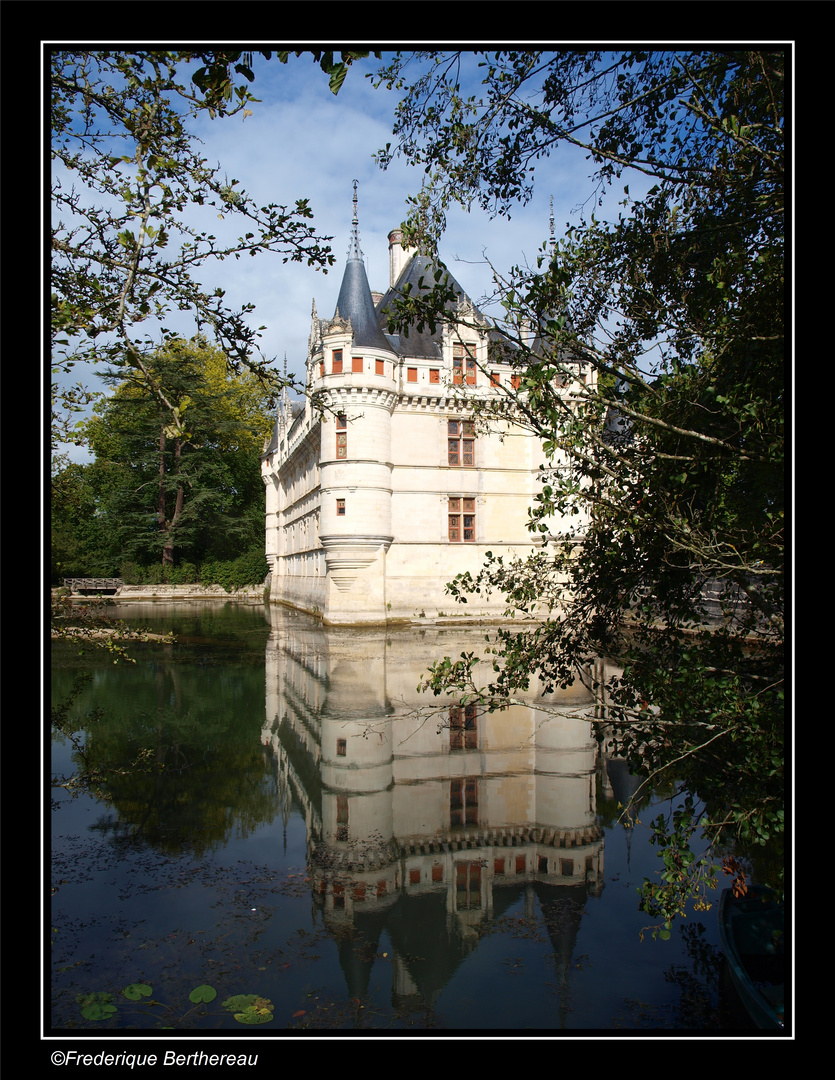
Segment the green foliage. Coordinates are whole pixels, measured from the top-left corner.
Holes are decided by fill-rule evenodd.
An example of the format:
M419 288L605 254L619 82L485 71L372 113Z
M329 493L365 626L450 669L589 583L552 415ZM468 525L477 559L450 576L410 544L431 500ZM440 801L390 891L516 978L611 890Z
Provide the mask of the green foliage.
M231 561L207 561L200 568L200 582L205 585L219 584L229 592L248 586L262 584L269 570L262 547L244 554Z
M77 995L76 1000L85 1019L94 1021L111 1020L117 1013L117 1008L113 1003L113 995L104 992Z
M233 370L252 370L276 391L283 382L256 350L259 330L250 325L251 303L238 310L228 307L222 289L206 289L201 282L205 265L264 252L326 270L334 261L326 239L315 234L308 199L298 199L293 207L256 204L237 184L204 161L199 141L189 133L190 118L206 109L213 117L238 112L254 99L239 87L233 95L227 75L233 54L203 51L54 51L51 56L52 250L52 336L54 369L66 373L80 363L109 364L143 382L168 414L173 430L181 432L180 419L146 365L147 354L172 337L167 321L173 312L193 311L196 329L209 328ZM73 439L72 418L91 398L79 385L67 393L55 392L53 439ZM204 62L191 83L184 80L188 64L195 59ZM240 236L217 225L228 218L239 223Z
M247 1025L259 1025L273 1020L274 1004L267 998L247 993L226 998L221 1007L232 1015L237 1022ZM147 998L148 1006L161 1011L159 1026L171 1027L174 1023L183 1024L195 1009L189 1009L182 1013L173 1005L167 1005L151 998L153 988L145 983L132 983L123 989L122 996L130 1002L140 1002ZM112 994L105 992L77 994L76 1001L84 1018L96 1022L115 1020L118 1016L118 1009ZM188 1000L196 1007L205 1006L215 1000L217 992L211 985L203 984L194 988L188 995Z
M245 1025L258 1025L270 1022L273 1018L274 1006L270 1000L256 995L235 995L227 999L222 1003L223 1007L233 1014L235 1021Z
M221 585L228 593L243 588L262 585L269 569L264 555L262 542L234 559L224 560L209 556L201 563L182 562L178 565L163 565L156 563L149 566L142 566L133 562L124 562L121 567L120 575L126 584L171 585Z
M198 337L189 342L174 339L168 347L146 358L146 370L177 415L179 428L170 424L170 414L148 390L144 381L114 369L108 377L116 384L114 393L96 406L94 417L83 426L96 459L94 465L67 467L52 481L63 497L52 565L70 562L64 551L78 552L86 536L95 535L90 558L111 568L159 562L163 568L159 582L183 583L196 580L196 565L207 558L228 559L262 541L263 490L258 462L263 441L270 428L269 396L252 374L229 374L224 354ZM86 516L80 519L74 505L82 504Z
M335 262L326 237L316 235L308 198L298 198L293 205L258 205L238 184L203 159L200 141L190 133L190 120L204 112L213 118L252 114L253 52L220 50L115 52L76 50L51 53L52 255L52 333L54 373L68 374L78 363L114 364L141 380L169 413L173 431L181 432L180 419L145 365L146 355L172 338L167 322L173 312L192 311L197 331L210 329L233 371L254 371L274 394L286 383L257 349L261 329L251 326L252 304L230 309L222 288L205 288L201 269L227 259L268 253L326 271ZM53 387L53 444L80 441L75 418L98 397L79 383L70 388ZM340 53L315 51L309 54L328 77L330 89L336 96L352 64L370 53L346 49ZM286 65L291 53L278 51L275 58ZM259 54L268 61L274 53L262 50Z
M50 518L51 532L51 577L53 584L61 584L63 577L79 577L83 576L112 577L118 576L118 556L113 550L105 522L98 512L98 502L106 490L108 478L106 471L60 459L54 462L51 490Z
M529 560L489 556L480 574L464 574L448 586L456 600L495 590L506 595L509 615L536 615L537 625L494 633L486 659L493 675L486 687L474 655L436 663L426 687L499 707L536 680L545 693L581 678L597 696L606 725L602 736L646 779L646 787L669 786L686 802L653 826L663 869L642 888L643 904L666 932L688 896L700 900L729 849L782 843L784 793L784 139L784 56L777 51L558 53L507 52L477 56L483 81L469 97L462 91L468 56L425 55L396 117L397 148L384 151L383 164L396 152L426 169L426 181L408 228L433 243L453 202L501 214L530 197L537 160L568 145L581 149L592 163L590 203L628 173L645 188L640 196L625 185L620 210L605 221L583 216L558 243L544 245L535 268L517 267L497 277L507 317L494 327L497 344L519 373L520 390L476 411L482 425L509 418L541 438L546 459L528 527L542 546ZM440 287L404 299L397 316L427 321L448 299ZM404 87L409 57L401 56L377 78ZM782 889L782 868L773 866L773 886ZM534 327L533 344L517 328Z
M210 53L196 54L204 63L192 76L192 82L201 92L210 113L235 111L259 100L250 94L246 84L254 82L253 61L254 53L237 51L215 51ZM338 62L333 51L324 52L314 51L309 55L329 77L329 86L333 94L337 95L353 62L369 56L369 52L343 50ZM283 65L288 63L290 51L276 51L276 57ZM233 87L233 75L241 75L247 81ZM266 60L271 60L272 50L259 50L259 55ZM293 54L299 58L305 54L299 49ZM382 54L375 51L374 55L378 60ZM249 112L245 108L244 117Z

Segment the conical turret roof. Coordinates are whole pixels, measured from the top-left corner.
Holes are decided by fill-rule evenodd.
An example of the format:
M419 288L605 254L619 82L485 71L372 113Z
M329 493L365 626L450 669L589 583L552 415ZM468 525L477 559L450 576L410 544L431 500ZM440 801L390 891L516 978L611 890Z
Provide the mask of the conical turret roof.
M353 346L360 348L371 348L392 353L391 345L379 326L359 244L358 231L356 181L354 183L353 216L351 238L347 261L337 302L334 318L350 319L353 331Z
M351 320L354 347L379 349L388 352L392 351L390 344L379 326L364 265L360 258L349 258L344 273L334 317Z

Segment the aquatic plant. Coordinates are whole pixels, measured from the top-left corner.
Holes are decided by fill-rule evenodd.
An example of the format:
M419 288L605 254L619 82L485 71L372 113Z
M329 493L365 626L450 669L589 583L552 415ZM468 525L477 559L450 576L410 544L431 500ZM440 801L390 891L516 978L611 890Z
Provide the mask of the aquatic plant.
M207 984L198 985L187 996L193 1007L179 1014L176 1006L153 999L153 989L148 983L134 982L122 989L122 996L129 1001L138 1002L147 999L146 1004L164 1010L159 1019L172 1021L162 1026L171 1027L174 1021L181 1024L195 1009L213 1002L217 996L215 988ZM267 1023L273 1019L274 1006L270 999L254 994L237 994L229 997L220 1004L238 1023L250 1025ZM108 1021L118 1018L118 1009L115 996L107 991L77 994L76 1001L84 1018L93 1022Z

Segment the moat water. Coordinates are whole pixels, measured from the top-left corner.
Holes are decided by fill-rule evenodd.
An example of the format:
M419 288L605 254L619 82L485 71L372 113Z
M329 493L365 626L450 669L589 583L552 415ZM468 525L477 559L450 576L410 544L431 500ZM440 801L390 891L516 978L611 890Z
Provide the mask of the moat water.
M431 660L482 644L483 629L327 630L301 614L260 605L200 604L116 606L114 616L176 635L176 644L132 643L133 665L115 665L106 656L59 643L53 650L52 702L67 700L80 674L87 680L71 707L89 776L79 789L55 786L51 816L51 1002L47 1027L59 1033L171 1030L284 1035L352 1032L443 1035L723 1032L740 1021L725 1003L716 909L688 912L667 941L652 940L636 888L660 869L657 852L640 820L627 827L618 810L637 782L597 746L592 704L581 688L544 709L541 702L503 714L479 715L415 691ZM80 752L66 734L52 734L52 774L58 780L79 774ZM210 987L211 1002L189 999L196 987Z

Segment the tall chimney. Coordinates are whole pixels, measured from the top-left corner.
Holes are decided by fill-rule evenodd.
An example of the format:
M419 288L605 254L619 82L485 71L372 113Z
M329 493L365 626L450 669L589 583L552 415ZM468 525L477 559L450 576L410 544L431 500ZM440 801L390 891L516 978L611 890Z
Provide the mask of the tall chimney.
M399 227L390 232L388 236L389 244L390 279L390 288L394 285L398 278L403 267L409 258L408 249L403 247L402 240L402 231Z

